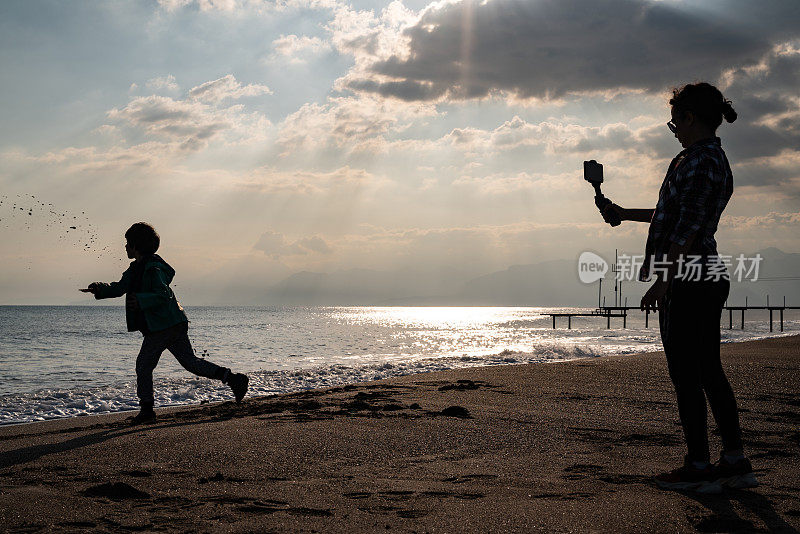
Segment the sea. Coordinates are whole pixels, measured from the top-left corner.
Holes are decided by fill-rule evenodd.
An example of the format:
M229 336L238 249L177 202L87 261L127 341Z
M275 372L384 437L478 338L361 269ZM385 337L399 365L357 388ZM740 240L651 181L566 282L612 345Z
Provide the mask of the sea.
M620 318L612 318L610 329L602 317L574 317L567 329L567 318L557 318L555 330L549 313L590 312L582 308L501 307L186 307L190 322L189 335L197 355L250 376L250 395L270 395L455 368L533 363L542 364L613 354L629 354L661 350L657 317L652 315L646 328L643 312L630 312L625 329ZM135 389L135 362L142 334L126 332L123 306L0 306L0 425L139 409ZM194 376L180 366L168 351L164 353L154 375L156 406L192 405L233 399L228 388L219 382ZM800 330L800 313L786 311L783 333L775 322L773 333L769 329L768 312L747 311L745 329L741 330L741 315L734 313L733 329L728 329L728 313L722 313L722 342L732 342L795 334Z

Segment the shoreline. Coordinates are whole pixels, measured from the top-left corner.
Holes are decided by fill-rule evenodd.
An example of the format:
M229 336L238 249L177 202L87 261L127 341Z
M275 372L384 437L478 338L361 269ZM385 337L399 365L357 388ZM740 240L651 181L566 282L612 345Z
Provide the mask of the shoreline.
M474 368L490 368L500 365L523 365L563 363L581 360L590 360L612 356L634 357L643 354L649 354L662 352L655 346L648 350L634 350L581 356L550 359L519 361L496 361L488 360L484 363L429 369L416 369L412 367L427 363L435 363L450 359L459 360L470 355L465 354L434 357L423 357L401 362L389 362L395 365L405 365L412 366L411 371L403 371L380 378L386 380L412 375L418 375L442 371L455 371ZM0 421L0 428L73 419L84 417L99 417L120 414L129 414L138 410L138 406L134 405L129 408L120 410L49 417L39 420L7 422ZM271 397L331 387L355 385L380 379L367 380L362 377L346 377L342 382L271 393L256 392L256 395L249 398ZM158 409L185 409L222 403L226 400L197 400L186 402L157 404ZM734 339L722 340L722 346L747 342L790 337L800 335L794 332L779 332L761 335L752 339ZM537 355L537 352L503 351L482 356L492 356ZM6 396L35 396L51 389L45 388L33 392L10 394ZM376 366L380 367L383 364L367 363L352 369L365 369ZM307 372L332 367L324 365L299 370ZM582 352L590 352L594 349L586 349L579 345L573 345L572 349ZM537 348L545 352L549 346L543 345ZM79 393L85 388L73 388ZM130 381L123 381L119 383L127 383Z
M231 402L157 409L157 423L131 428L124 423L127 412L0 426L0 519L8 530L35 530L293 531L372 532L380 530L460 532L677 531L796 531L800 526L800 335L722 344L723 363L738 397L746 447L762 487L715 496L657 490L651 476L680 464L684 451L674 398L662 352L612 355L566 361L561 365L512 364L438 371L267 397L246 398L240 407ZM719 448L718 438L711 433L712 452Z
M248 392L248 398L272 397L316 390L322 390L332 387L350 386L382 380L389 380L405 376L426 374L435 372L510 365L534 365L572 362L582 360L591 360L613 356L630 357L661 352L656 346L650 350L614 352L584 356L568 357L561 359L546 359L538 361L489 361L475 365L466 365L433 369L413 370L390 375L379 379L365 380L361 376L355 379L319 386L266 394L259 393L252 396ZM83 417L101 417L138 412L138 405L127 409L102 412L50 417L35 421L0 422L0 428L75 419ZM187 409L224 403L228 400L202 400L198 402L156 404L156 409ZM721 346L738 343L796 336L800 336L800 333L788 332L769 333L753 339L730 339L721 341ZM433 357L423 357L399 363L407 365L416 365L427 362L438 362L449 359L460 359L469 355L464 354ZM538 354L535 352L504 351L493 353L487 356L500 356L524 354ZM19 395L37 395L50 389L46 388L34 392L9 394L8 396ZM300 370L308 372L329 367L324 365ZM382 365L373 362L361 365L365 368ZM575 344L574 349L584 351L583 347ZM79 392L84 389L77 387L73 389ZM134 382L136 377L130 377ZM353 369L359 369L358 365Z
M498 353L475 355L466 354L438 356L428 356L397 362L369 363L353 366L353 370L369 369L373 367L380 368L387 363L396 366L409 366L409 368L380 378L366 379L362 376L347 376L344 381L267 393L257 390L251 398L270 397L333 387L359 384L379 380L388 380L404 376L424 374L434 372L487 367L491 368L500 365L526 365L570 362L580 360L588 360L612 356L634 357L638 355L661 352L657 346L650 347L651 350L636 350L632 348L620 352L596 353L594 349L566 343L564 347L570 347L577 352L590 353L584 356L571 356L555 359L535 359L536 354L546 354L550 347L546 344L536 348L540 352L514 351L504 350ZM0 428L88 417L98 417L139 411L134 399L128 399L134 401L128 403L126 409L50 417L38 420L5 422L0 420ZM416 368L421 364L435 364L445 360L461 360L468 357L497 357L534 355L534 358L524 358L520 361L490 360L475 364L457 365L434 368ZM200 399L184 402L156 404L157 408L181 409L222 403L228 401ZM790 332L780 332L759 335L750 339L732 339L722 340L721 345L796 336L800 333ZM323 364L318 366L284 371L293 374L297 372L309 373L338 366L339 364ZM22 396L35 397L43 393L52 391L49 387L30 392L6 394L5 397ZM58 391L84 393L91 398L91 388L76 387ZM134 376L128 380L119 380L117 384L126 384L136 380ZM277 371L260 371L269 374ZM107 386L93 386L101 389ZM220 388L228 393L227 388Z

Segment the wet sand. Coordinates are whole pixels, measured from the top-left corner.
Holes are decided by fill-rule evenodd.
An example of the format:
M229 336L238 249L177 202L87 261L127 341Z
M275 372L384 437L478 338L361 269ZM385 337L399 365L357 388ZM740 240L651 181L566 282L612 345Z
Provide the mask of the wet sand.
M723 361L738 398L747 450L762 486L715 496L657 490L651 476L680 464L684 449L672 390L662 353L608 357L554 364L514 365L437 372L289 395L245 399L241 406L230 403L160 410L157 424L131 428L123 421L129 414L79 418L0 428L0 525L7 532L26 531L369 532L393 530L407 532L796 532L800 525L800 336L723 345ZM713 435L712 451L719 448L718 436Z

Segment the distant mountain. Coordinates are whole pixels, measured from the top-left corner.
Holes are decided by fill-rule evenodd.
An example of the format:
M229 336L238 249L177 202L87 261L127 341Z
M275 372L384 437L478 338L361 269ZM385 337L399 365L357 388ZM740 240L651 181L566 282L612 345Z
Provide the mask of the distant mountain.
M468 281L458 295L461 301L475 305L553 306L594 306L597 301L597 284L589 285L580 282L577 275L577 260L555 260L529 265L514 265L503 271L494 272Z
M252 293L247 301L252 304L291 305L389 305L425 306L448 305L471 306L571 306L594 307L598 302L598 283L582 284L577 277L577 260L554 260L534 264L510 266L506 269L475 277L466 272L455 269L446 270L386 271L354 269L325 273L303 271L291 275L266 290ZM759 276L767 280L732 282L729 304L743 303L746 296L750 304L764 304L768 293L772 303L778 304L786 294L787 304L800 304L800 281L775 279L800 275L800 254L790 254L773 247L758 252L762 257ZM621 304L636 305L650 284L625 280L621 285ZM602 287L607 306L614 303L614 280L609 272Z
M770 247L758 251L762 258L759 268L758 281L745 280L738 282L733 278L728 303L732 305L743 305L746 297L749 305L765 305L767 294L770 298L770 304L781 304L785 295L787 305L800 305L800 280L792 280L788 278L800 277L800 253L786 253L774 247ZM753 258L756 253L747 255ZM733 268L730 275L734 275Z
M470 275L455 269L431 271L381 271L362 269L351 269L329 273L301 272L293 274L265 292L263 298L271 304L298 305L396 305L405 303L414 304L431 300L442 301L446 300L461 287Z
M516 265L504 270L473 278L458 270L409 272L354 269L331 273L301 272L291 275L257 297L259 302L278 305L509 305L527 306L595 305L597 300L597 285L582 285L577 278L575 261L557 260L531 265Z

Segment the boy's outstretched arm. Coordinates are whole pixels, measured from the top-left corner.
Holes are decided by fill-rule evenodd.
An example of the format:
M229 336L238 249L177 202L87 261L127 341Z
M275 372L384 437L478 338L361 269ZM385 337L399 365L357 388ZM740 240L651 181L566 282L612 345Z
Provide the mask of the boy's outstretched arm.
M124 272L120 281L111 283L95 282L89 285L88 289L93 293L96 299L100 299L120 297L126 293L130 285L130 269Z

